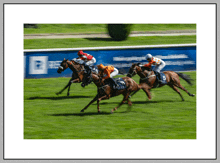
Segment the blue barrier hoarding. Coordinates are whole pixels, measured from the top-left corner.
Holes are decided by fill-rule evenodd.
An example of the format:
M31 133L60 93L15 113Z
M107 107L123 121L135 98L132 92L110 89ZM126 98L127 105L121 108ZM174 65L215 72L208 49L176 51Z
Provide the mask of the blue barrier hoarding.
M166 65L163 71L171 70L172 71L192 71L196 70L196 46L184 46L178 47L154 47L146 48L112 49L105 49L99 50L101 49L84 50L82 47L82 50L86 53L93 55L96 59L95 66L101 63L104 65L112 65L117 68L122 72L127 73L133 62L134 63L138 63L140 62L144 64L147 63L145 56L149 53L156 57L160 58L165 61ZM24 51L24 64L25 62L24 69L24 78L38 78L61 77L69 77L72 75L72 71L69 68L60 74L57 73L58 67L64 58L71 60L71 59L79 57L77 55L78 50L72 50L46 51L36 51Z

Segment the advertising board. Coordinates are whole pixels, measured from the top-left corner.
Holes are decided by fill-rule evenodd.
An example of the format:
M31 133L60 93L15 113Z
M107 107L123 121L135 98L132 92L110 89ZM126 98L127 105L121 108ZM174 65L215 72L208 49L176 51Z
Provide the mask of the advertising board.
M196 71L196 44L188 44L186 45L179 45L145 46L140 46L118 47L108 47L86 48L81 48L85 53L90 54L96 58L95 66L102 63L104 65L112 65L124 73L127 73L133 62L134 63L139 63L139 62L143 64L148 63L145 57L149 52L152 56L160 58L165 61L166 65L163 71L168 71L166 70L175 71ZM25 61L26 65L24 65L25 69L24 76L26 78L38 78L61 77L69 77L72 75L72 71L69 68L60 74L57 73L57 69L64 58L71 60L78 57L77 52L81 49L76 47L75 49L59 49L25 50L24 53Z

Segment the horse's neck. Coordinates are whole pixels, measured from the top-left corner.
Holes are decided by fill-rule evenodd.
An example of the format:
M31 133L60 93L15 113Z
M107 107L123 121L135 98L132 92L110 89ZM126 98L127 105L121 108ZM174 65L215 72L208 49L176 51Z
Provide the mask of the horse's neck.
M141 78L144 78L150 75L151 73L152 75L152 71L145 70L139 73L142 73L139 75ZM140 76L140 75L141 75L142 76Z
M72 65L68 65L68 66L72 71L76 71L77 70L75 66L76 65L70 64Z
M102 85L102 80L100 83L100 78L94 73L92 73L93 82L94 82L97 87L101 87Z
M138 71L137 73L141 78L145 78L147 75L142 71Z
M78 71L83 68L79 67L81 66L73 63L71 64L69 64L69 68L73 71L76 71L74 70Z

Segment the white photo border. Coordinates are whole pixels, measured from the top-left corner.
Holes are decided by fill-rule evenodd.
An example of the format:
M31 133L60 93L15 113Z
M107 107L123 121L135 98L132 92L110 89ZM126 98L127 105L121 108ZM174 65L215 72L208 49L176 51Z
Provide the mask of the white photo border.
M216 65L216 8L215 4L138 4L110 4L106 5L102 4L62 4L58 5L50 4L18 4L6 4L4 7L4 101L4 158L7 159L215 159L216 157ZM130 23L134 24L145 23L155 23L168 24L173 23L177 24L181 23L186 24L197 24L197 90L196 94L197 102L197 140L97 140L29 140L23 139L23 78L23 23L32 23L47 24L60 23L58 24L68 23L72 24L77 23L99 23L103 24L112 23ZM17 63L18 67L16 71L10 67L12 58ZM206 75L210 77L208 89L204 90L207 84ZM208 68L204 65L208 63ZM82 9L87 12L81 12Z

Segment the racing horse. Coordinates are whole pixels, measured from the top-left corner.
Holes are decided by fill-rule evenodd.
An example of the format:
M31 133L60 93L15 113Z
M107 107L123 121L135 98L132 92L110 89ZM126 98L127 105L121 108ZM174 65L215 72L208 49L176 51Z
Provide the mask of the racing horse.
M190 96L194 97L195 95L190 93L180 84L180 80L179 77L180 77L185 80L188 84L192 85L191 80L189 76L185 74L179 73L172 71L164 71L163 73L165 74L166 78L166 84L157 83L156 81L156 77L155 73L148 68L142 67L140 67L140 63L133 63L128 72L127 77L132 77L137 74L140 76L140 83L145 83L149 85L149 89L154 88L161 87L165 85L167 85L169 86L180 95L180 96L183 102L184 100L184 99L178 89L179 88L183 90ZM133 96L137 91L132 94Z
M132 103L129 99L129 94L140 89L143 89L144 93L145 92L149 99L151 99L151 97L148 86L146 83L137 84L132 78L126 77L122 77L126 86L126 88L118 90L113 89L109 84L105 84L105 79L101 79L103 78L99 75L92 72L91 75L92 80L93 82L97 87L97 92L98 92L94 99L86 106L80 111L83 112L94 102L97 101L97 105L98 113L100 113L100 111L99 102L102 100L108 99L112 97L118 96L118 95L122 94L124 97L121 103L116 107L111 110L111 114L112 113L115 111L123 104L127 101L129 106L133 105L132 104Z
M72 60L69 60L64 58L64 59L61 63L57 71L59 73L60 73L67 69L68 68L70 68L73 72L72 76L67 85L60 91L56 93L57 95L61 94L64 90L68 88L67 96L69 96L70 87L72 83L81 83L83 80L83 74L84 70L85 70L83 65L77 63Z

